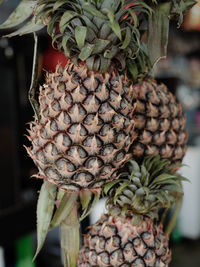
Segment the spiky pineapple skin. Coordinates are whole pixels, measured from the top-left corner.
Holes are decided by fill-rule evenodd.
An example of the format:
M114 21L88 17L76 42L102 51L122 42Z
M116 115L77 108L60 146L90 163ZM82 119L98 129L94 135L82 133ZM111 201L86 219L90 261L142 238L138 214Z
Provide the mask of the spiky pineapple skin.
M185 129L186 119L181 107L176 98L164 84L158 84L154 79L147 79L134 88L138 91L135 113L134 111L133 117L135 124L135 133L137 137L134 141L130 149L133 158L139 161L144 159L145 156L155 154L159 154L161 158L168 159L173 163L181 163L187 149L188 132Z
M65 190L80 190L86 188L95 188L99 187L104 183L117 178L117 169L122 166L131 156L128 152L131 144L135 138L134 133L134 123L133 114L135 107L135 100L134 89L125 76L119 75L116 70L111 73L101 74L89 71L85 65L76 66L70 61L64 69L58 66L56 72L51 74L47 74L46 80L46 84L40 88L39 102L40 106L40 117L39 121L36 120L30 124L29 139L32 143L32 147L27 148L28 153L35 163L39 170L38 176L56 184L59 187Z
M80 267L113 267L167 267L171 259L171 251L169 250L168 237L164 235L161 224L159 225L154 224L153 220L148 219L144 219L142 223L138 226L132 224L132 217L126 217L118 216L112 217L106 214L104 214L97 223L90 227L88 234L84 238L84 245L80 251L78 265Z

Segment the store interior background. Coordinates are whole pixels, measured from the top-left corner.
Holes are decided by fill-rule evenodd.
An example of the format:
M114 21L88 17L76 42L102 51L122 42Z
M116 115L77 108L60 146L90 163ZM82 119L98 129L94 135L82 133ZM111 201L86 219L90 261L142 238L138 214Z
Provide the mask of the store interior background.
M1 173L0 186L0 267L62 267L59 239L59 229L50 232L43 248L36 262L32 263L32 258L36 243L35 222L36 206L38 191L41 185L41 181L29 177L37 171L31 159L27 156L23 145L29 145L25 136L27 123L32 120L33 112L27 97L31 79L33 48L33 35L10 38L0 38L0 155L0 169ZM181 173L190 179L192 183L184 183L184 189L185 193L183 205L177 224L172 234L170 243L174 257L169 267L200 267L200 261L200 143L200 0L197 5L185 16L183 25L178 30L176 24L171 23L167 59L161 60L154 71L154 75L160 82L164 82L177 97L183 107L187 117L187 127L189 134L188 150L184 162L187 166L182 168ZM43 82L43 69L53 71L57 61L65 63L63 56L51 48L50 41L44 31L39 34L40 65L41 83ZM0 8L0 24L6 18L19 2L18 0L6 1ZM90 222L95 222L103 205L101 201L90 217ZM89 224L89 218L82 223L82 230ZM0 31L1 37L6 32Z

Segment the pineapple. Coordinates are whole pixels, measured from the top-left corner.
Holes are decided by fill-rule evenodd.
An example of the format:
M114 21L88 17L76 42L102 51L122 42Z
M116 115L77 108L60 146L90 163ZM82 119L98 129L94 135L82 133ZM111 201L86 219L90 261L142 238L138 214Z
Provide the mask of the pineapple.
M84 238L84 244L80 252L78 266L81 267L92 267L97 266L102 267L109 266L118 267L116 266L131 267L136 266L161 267L167 267L171 259L171 252L169 248L169 241L168 236L163 231L162 223L158 219L158 213L161 208L169 208L182 193L180 181L186 179L170 171L173 167L168 160L164 160L158 155L147 157L139 166L136 161L130 160L125 167L127 171L121 174L118 181L109 184L104 187L104 192L109 195L107 202L108 213L103 215L96 223L90 227L89 231Z
M35 120L30 126L29 138L32 143L32 147L26 149L40 170L38 176L56 184L60 189L78 191L84 189L92 189L99 188L103 183L117 178L117 169L122 166L129 159L131 155L128 151L134 139L134 122L133 115L135 107L135 99L133 86L128 84L127 80L116 72L102 74L98 74L88 70L86 66L77 66L69 61L65 68L58 67L55 73L47 74L46 83L40 90L39 101L40 105L40 121Z
M131 216L127 217L122 220L122 218L118 216L113 217L106 214L104 214L97 223L90 228L89 234L86 235L84 241L84 247L80 253L78 267L92 267L96 266L101 267L111 266L116 267L146 267L144 266L153 267L167 267L171 257L171 253L168 247L168 237L164 235L161 223L157 225L152 221L145 219L138 225L133 225Z
M141 162L146 155L159 154L161 157L169 160L173 163L181 163L187 149L188 132L185 129L186 118L182 111L181 105L177 101L175 97L167 88L164 84L159 84L154 80L146 80L139 84L137 90L138 90L136 106L133 117L135 122L135 135L137 136L131 146L130 150L133 158Z

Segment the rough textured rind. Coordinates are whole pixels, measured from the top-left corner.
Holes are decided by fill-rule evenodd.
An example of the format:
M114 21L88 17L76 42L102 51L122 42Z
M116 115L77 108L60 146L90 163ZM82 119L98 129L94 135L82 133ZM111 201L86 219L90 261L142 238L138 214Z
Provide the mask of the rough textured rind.
M185 129L186 118L182 111L181 105L177 101L175 97L164 84L159 84L154 80L146 80L137 86L138 95L135 112L134 113L133 118L135 122L135 129L137 136L130 149L133 158L139 160L143 160L145 156L153 154L159 154L162 158L169 159L173 163L177 163L181 162L187 149L188 132Z
M133 115L135 108L136 96L134 92L134 87L128 83L126 77L119 75L116 71L109 74L100 74L90 71L84 66L76 66L69 62L64 69L58 66L56 72L51 74L47 74L46 83L40 90L39 100L41 117L39 121L36 120L30 124L29 138L32 143L32 147L26 149L40 171L38 176L56 184L63 189L70 189L75 190L85 188L96 188L107 182L117 178L116 170L124 164L131 156L128 152L131 144L136 137L134 133L134 122Z
M167 267L171 259L171 253L168 246L168 238L163 234L162 225L155 225L152 220L146 219L138 226L132 224L132 217L123 218L117 217L112 217L104 214L96 224L90 227L88 234L84 237L84 245L80 252L78 264L79 267L125 267Z

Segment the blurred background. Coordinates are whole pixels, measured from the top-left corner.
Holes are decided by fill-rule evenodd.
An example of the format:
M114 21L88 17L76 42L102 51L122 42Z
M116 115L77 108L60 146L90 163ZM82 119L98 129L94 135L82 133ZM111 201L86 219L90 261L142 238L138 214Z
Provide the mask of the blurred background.
M28 100L28 91L30 86L32 66L33 46L33 35L22 36L24 37L0 38L0 158L0 169L1 173L0 184L0 267L62 267L59 239L59 229L49 232L45 246L35 262L31 263L36 243L36 234L35 230L36 220L36 206L38 191L41 185L41 181L29 177L36 171L31 159L27 156L23 145L29 145L25 136L27 123L32 120L33 112ZM160 62L154 70L154 75L159 81L164 82L177 97L181 103L187 116L187 128L189 132L189 147L183 163L188 165L181 169L182 174L191 180L191 184L185 182L184 187L185 194L182 209L175 228L171 235L171 247L173 251L173 259L169 267L200 267L200 261L200 157L200 0L186 15L183 24L179 30L176 24L171 24L168 52L168 57ZM43 69L53 71L57 62L66 63L64 57L53 49L45 32L41 32L39 36L39 71L42 77ZM12 0L0 5L0 23L4 21L20 1ZM97 220L103 207L103 199L89 218L83 222L82 229L90 223ZM6 32L0 32L1 37ZM44 82L41 78L40 83Z

